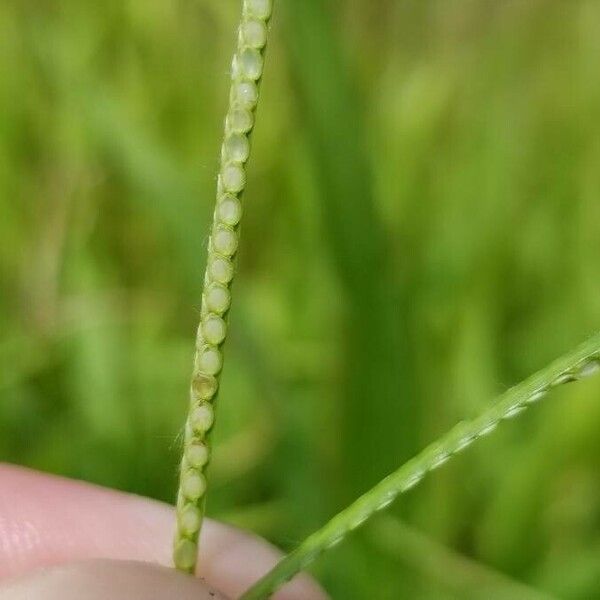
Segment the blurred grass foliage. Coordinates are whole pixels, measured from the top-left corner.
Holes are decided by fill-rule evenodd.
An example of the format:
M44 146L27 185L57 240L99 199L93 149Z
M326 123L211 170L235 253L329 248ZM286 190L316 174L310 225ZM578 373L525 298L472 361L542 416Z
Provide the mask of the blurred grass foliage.
M490 398L582 340L600 324L600 4L594 0L301 0L278 0L250 170L239 272L219 413L209 514L255 530L286 549L458 420L479 411ZM0 458L172 501L199 302L238 2L203 0L2 0L0 12ZM600 590L600 384L594 380L567 390L453 462L397 504L386 517L325 557L315 570L335 599L492 599L523 597L596 598Z

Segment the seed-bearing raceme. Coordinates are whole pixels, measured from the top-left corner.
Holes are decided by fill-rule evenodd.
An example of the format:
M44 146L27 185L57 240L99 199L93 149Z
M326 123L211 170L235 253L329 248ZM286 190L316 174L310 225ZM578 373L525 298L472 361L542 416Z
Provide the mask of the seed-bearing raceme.
M493 431L502 420L514 417L545 396L548 391L556 386L588 377L600 371L600 333L581 346L522 383L504 393L476 419L461 422L445 435L379 483L310 536L242 596L239 600L261 600L271 597L276 590L328 549L341 542L346 535L361 525L377 512L386 508L401 494L413 488L430 472L436 469L477 440Z
M272 0L243 0L237 47L232 63L232 77L217 187L217 198L204 283L200 325L198 329L193 374L190 391L190 408L186 426L177 507L177 530L173 555L176 568L191 573L196 568L198 536L202 525L207 484L205 471L210 459L209 435L214 423L214 401L218 394L220 373L223 367L223 346L228 330L227 318L231 303L230 285L235 273L234 261L238 251L239 233L238 229L242 214L241 197L247 182L246 164L250 155L250 137L255 121L255 113L259 96L259 84L264 68L264 52L268 35L268 23L272 10Z

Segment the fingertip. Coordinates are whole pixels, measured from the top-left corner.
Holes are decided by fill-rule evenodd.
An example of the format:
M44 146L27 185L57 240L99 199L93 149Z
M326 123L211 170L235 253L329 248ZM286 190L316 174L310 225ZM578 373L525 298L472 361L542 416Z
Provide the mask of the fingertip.
M0 578L24 575L35 569L68 563L75 560L106 559L131 560L171 566L171 549L174 516L173 508L149 499L0 463ZM276 548L261 538L233 527L207 519L202 531L199 574L231 597L238 597L280 560L282 555ZM299 575L273 596L275 600L326 600L327 596L313 580L305 575Z
M225 596L208 586L203 581L164 567L131 561L96 560L76 563L39 570L11 582L0 589L0 600L30 600L34 598L43 598L47 600L107 600L173 600L226 600Z

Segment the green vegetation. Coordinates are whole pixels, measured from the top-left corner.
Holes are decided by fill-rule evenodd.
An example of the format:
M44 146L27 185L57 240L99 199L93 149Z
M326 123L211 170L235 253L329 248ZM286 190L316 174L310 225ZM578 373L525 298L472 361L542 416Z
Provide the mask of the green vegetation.
M594 1L378 0L278 0L245 199L245 217L210 478L209 515L248 527L289 549L451 427L484 411L491 399L581 341L600 324L600 79L596 73L600 42L600 5ZM229 66L239 11L238 0L5 1L0 9L0 458L172 501L175 493L195 328L199 318L206 240L210 229ZM514 598L511 589L531 589L530 597L594 598L600 573L600 380L565 387L429 477L390 508L385 520L370 524L315 563L315 573L337 600ZM457 581L448 572L457 563L466 575Z

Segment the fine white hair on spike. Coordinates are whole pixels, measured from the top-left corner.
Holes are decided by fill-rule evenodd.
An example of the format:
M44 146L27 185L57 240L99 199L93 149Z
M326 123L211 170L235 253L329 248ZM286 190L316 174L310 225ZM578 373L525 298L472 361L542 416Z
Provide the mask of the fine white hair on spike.
M237 58L234 69L238 72L239 77L249 80L258 80L262 76L263 64L262 54L254 48L245 48Z
M194 535L199 529L201 524L202 518L200 510L192 504L188 504L181 513L179 518L181 530L188 535Z

